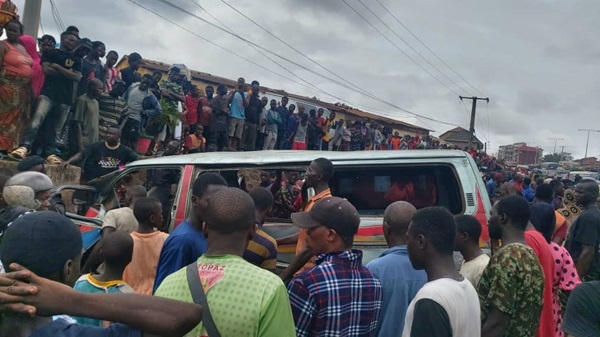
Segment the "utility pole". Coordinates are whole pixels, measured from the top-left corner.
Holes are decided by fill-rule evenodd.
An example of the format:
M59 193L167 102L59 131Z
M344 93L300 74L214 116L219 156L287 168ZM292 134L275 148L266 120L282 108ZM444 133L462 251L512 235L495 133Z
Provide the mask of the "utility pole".
M38 36L38 31L40 23L40 18L41 12L42 0L25 0L24 8L23 13L23 18L24 34L29 35L35 38Z
M459 97L461 101L464 99L468 99L472 100L472 108L470 122L469 136L468 149L469 150L471 149L475 130L474 131L475 118L477 102L479 100L484 100L488 102L489 104L489 98L480 98L475 96L471 97L467 97L459 96Z
M588 129L580 129L577 131L580 131L587 132L587 136L586 147L585 154L584 158L588 158L587 157L589 142L590 132L596 132L600 133L600 130Z
M556 148L558 139L559 140L565 140L561 138L549 138L547 139L554 140L554 147L553 154L556 154Z
M565 146L563 146L565 145L561 146L561 152L560 157L562 162L564 160L563 158L564 154L564 150Z

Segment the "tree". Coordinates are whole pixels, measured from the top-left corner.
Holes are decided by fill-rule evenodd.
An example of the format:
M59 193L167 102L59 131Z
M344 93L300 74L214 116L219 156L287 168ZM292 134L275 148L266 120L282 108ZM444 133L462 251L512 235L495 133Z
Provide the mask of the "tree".
M563 152L561 153L556 153L548 154L544 155L542 161L545 162L553 162L568 161L572 161L573 157L571 153Z

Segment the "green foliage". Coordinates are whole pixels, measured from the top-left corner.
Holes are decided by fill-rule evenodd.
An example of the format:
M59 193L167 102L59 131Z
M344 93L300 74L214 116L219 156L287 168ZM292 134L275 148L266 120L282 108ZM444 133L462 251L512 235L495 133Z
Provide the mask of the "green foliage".
M545 162L557 162L557 163L561 161L572 161L573 157L571 153L564 152L562 153L556 153L548 154L544 155L542 161Z
M172 129L175 127L180 120L180 115L177 109L176 105L172 104L171 102L167 102L163 97L160 101L161 108L162 106L163 113L157 117L154 121L154 123L159 123L167 126Z

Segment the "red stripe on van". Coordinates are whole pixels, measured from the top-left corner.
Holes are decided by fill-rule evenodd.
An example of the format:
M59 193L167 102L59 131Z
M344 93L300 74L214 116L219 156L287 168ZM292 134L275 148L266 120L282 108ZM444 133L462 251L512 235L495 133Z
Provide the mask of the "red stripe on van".
M175 216L173 229L177 226L183 221L185 220L188 199L192 182L191 183L194 167L193 165L185 165L180 187L181 191L178 200L176 200L177 204L177 208Z
M373 226L365 227L360 227L357 232L356 236L362 237L381 236L383 235L383 232L382 225L377 225Z
M482 227L482 230L480 238L480 246L485 248L490 241L489 233L487 216L486 212L481 195L478 189L476 190L477 204L477 210L474 216L480 223Z

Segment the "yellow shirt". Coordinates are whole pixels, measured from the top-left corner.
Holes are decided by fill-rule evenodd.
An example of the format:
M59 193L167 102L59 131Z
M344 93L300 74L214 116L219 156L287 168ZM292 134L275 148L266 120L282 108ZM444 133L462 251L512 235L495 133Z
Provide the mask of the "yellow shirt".
M325 123L323 124L322 129L324 131L324 135L322 139L327 142L331 141L330 140L329 135L329 130L330 126L335 122L329 119L326 119Z

